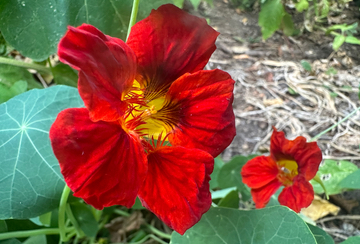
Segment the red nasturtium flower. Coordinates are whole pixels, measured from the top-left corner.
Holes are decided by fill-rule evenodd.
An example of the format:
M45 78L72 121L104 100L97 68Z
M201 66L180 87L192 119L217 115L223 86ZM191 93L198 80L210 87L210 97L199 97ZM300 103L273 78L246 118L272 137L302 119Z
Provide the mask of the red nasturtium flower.
M54 152L60 164L61 171L67 184L76 196L98 209L116 204L131 207L138 196L144 206L154 213L169 226L181 234L196 223L211 205L211 196L209 190L210 175L213 169L213 158L228 146L235 135L234 116L232 108L234 82L228 74L220 70L203 70L211 55L216 48L215 43L218 33L208 25L205 20L191 15L172 5L164 5L151 12L150 16L133 26L127 42L105 35L93 26L84 24L76 28L70 27L60 42L58 53L61 61L72 66L79 71L78 89L86 108L71 108L60 112L50 131L50 138Z
M279 203L292 209L296 212L300 212L301 208L308 207L311 203L314 197L313 186L308 182L315 177L322 159L322 153L316 142L307 143L305 138L300 136L292 140L287 140L283 132L279 132L274 128L270 143L270 156L258 156L248 161L243 167L241 173L244 183L250 187L252 196L257 208L263 208L269 201L271 196L282 186L285 186L278 198Z

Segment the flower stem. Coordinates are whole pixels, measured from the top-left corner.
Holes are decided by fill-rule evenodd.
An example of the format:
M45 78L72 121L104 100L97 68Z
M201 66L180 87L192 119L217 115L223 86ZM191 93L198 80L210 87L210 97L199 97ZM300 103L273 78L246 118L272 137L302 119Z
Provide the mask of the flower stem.
M0 234L0 240L8 239L13 238L21 238L39 235L50 235L59 234L60 232L61 231L57 228L46 228L42 229L32 230L22 231L18 231L3 233Z
M310 139L310 143L311 141L315 141L323 135L345 121L355 114L356 112L360 110L360 107L359 107L354 110L354 111L349 114L344 118L337 123L333 125L327 129L321 132L317 135Z
M58 216L58 225L60 232L60 240L64 242L66 241L67 237L66 238L65 220L65 214L67 202L68 197L70 193L70 189L66 184L65 187L64 187L60 201Z
M131 28L136 22L137 15L138 11L139 3L140 0L133 0L133 4L132 8L131 15L128 28L126 40L128 39L131 29Z
M6 64L29 69L33 69L45 74L52 74L50 69L42 65L32 63L28 63L21 61L13 59L8 58L0 57L0 64Z

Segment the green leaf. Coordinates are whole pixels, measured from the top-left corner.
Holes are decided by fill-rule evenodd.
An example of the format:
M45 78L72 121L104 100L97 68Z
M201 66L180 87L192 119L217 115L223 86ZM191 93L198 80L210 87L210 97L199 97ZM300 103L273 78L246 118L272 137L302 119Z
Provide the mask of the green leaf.
M222 160L219 156L214 159L214 169L211 175L211 179L209 183L210 183L210 189L214 189L218 187L218 175L221 168L224 164L223 160Z
M10 0L6 1L0 1L0 29L6 41L25 56L29 57L36 61L40 61L44 60L50 55L56 52L58 43L60 39L64 34L68 25L77 26L86 23L93 25L108 35L125 39L131 11L132 4L132 0L112 0L99 2L98 0L75 1L69 0L57 1L39 0L35 1L31 0ZM141 1L138 13L138 20L147 16L152 8L156 8L162 4L172 2L169 0L158 0L154 1Z
M307 61L305 60L301 60L300 63L305 70L309 72L313 71L312 70L311 64Z
M329 195L336 194L340 193L343 189L343 188L339 183L346 177L358 169L356 165L350 162L346 161L340 161L330 160L326 159L323 163L320 164L319 170L317 174L323 182ZM313 180L310 181L313 186L314 190L317 194L325 193L320 185L320 184Z
M355 44L356 44L360 45L360 40L357 38L353 36L347 36L345 40L346 43Z
M18 81L26 81L27 83L27 88L29 89L38 88L42 88L42 86L35 80L30 72L29 72L24 68L19 67L11 65L1 64L0 65L0 84L7 86L5 87L10 87L15 83Z
M7 232L7 228L6 221L4 220L0 220L0 233L2 233Z
M6 42L1 33L0 31L0 56L6 55L7 47Z
M342 244L359 244L360 242L360 236L354 236L347 238L347 240L344 240L346 241L339 243Z
M223 198L229 193L234 190L238 190L237 189L236 187L233 187L224 189L221 190L211 191L212 199L219 199Z
M334 244L334 241L331 236L326 233L325 231L318 227L310 224L307 224L309 228L314 236L317 244Z
M6 85L2 84L0 84L0 103L6 102L8 100L15 96L25 92L27 89L27 85L26 81L25 81L19 80L21 81L16 81L15 83L8 87Z
M0 219L18 218L19 219L35 217L50 211L58 206L64 183L60 170L58 162L53 154L49 138L48 132L51 125L60 111L66 108L73 107L82 107L83 103L75 88L63 86L55 86L50 88L40 90L36 89L29 91L11 99L7 102L0 105L0 190L0 197L1 201L0 208Z
M328 75L336 75L338 71L333 67L330 67L325 73Z
M238 156L234 157L231 161L225 164L220 170L218 176L218 186L223 189L232 187L236 186L242 196L242 201L246 201L251 198L250 193L250 192L246 185L242 182L242 178L240 173L243 166L246 162L255 157L257 156L255 155L251 155L247 157L243 156Z
M135 202L133 206L130 208L134 209L138 209L139 210L144 209L146 208L142 206L141 202L138 197L137 197Z
M70 204L72 212L81 229L87 237L94 237L97 235L98 229L98 224L94 216L91 211L90 206L83 203L78 202L74 202Z
M135 242L140 243L145 243L147 242L143 242L142 239L144 239L147 235L147 233L143 230L141 229L135 233L134 236L132 235L129 243L135 243L133 242L137 243Z
M284 13L285 13L283 4L282 4L281 0L268 0L262 5L261 6L261 10L259 14L259 25L261 28L262 36L264 40L265 40L271 36L275 31L279 29L283 18Z
M337 51L345 41L346 37L342 35L338 35L334 38L333 45L333 50Z
M289 87L288 90L288 92L292 95L298 95L298 93L293 89Z
M25 242L24 240L23 244L45 244L47 243L46 236L44 235L37 235L39 236L35 236L29 237Z
M42 215L38 216L34 218L30 218L29 220L36 224L40 226L44 226L49 227L51 223L52 213L53 212L50 212L46 213Z
M346 176L339 184L339 185L341 188L350 189L360 189L360 168L352 173Z
M295 29L293 21L291 15L285 12L282 21L282 27L283 31L286 36L290 36L294 34Z
M300 0L299 2L295 4L295 7L297 11L301 13L302 12L305 10L307 10L309 6L308 0Z
M54 80L56 84L69 85L67 86L77 87L78 76L77 72L67 65L62 63L59 63L59 64L52 68L51 70L54 77Z
M239 208L239 204L240 200L238 191L236 190L232 190L234 191L229 192L226 196L219 201L218 206L221 207L235 208L237 209Z
M345 241L340 243L341 244L359 244L360 242L360 236L353 236L351 237L350 237L346 240Z
M175 232L173 232L170 244L200 244L204 243L209 244L237 244L241 243L266 244L316 244L315 238L305 223L296 213L284 206L276 206L267 208L255 210L238 210L226 208L211 208L208 212L204 214L199 222L191 228L182 236Z
M255 157L256 156L251 156L247 157L239 155L233 158L220 169L218 176L218 183L219 187L223 189L232 187L236 186L239 190L245 188L245 186L243 182L242 183L242 178L240 173L242 168L248 160L249 160Z
M181 8L182 8L184 4L184 0L173 0L173 4L178 7Z
M214 7L213 0L203 0L206 2L212 7Z
M0 241L0 244L21 244L21 242L19 240L15 239L11 239L7 240L4 240Z
M340 32L345 32L349 31L356 30L358 24L357 23L356 21L355 23L351 25L344 24L329 26L331 27L327 28L326 34L329 34L330 32L338 29L342 31Z
M149 1L140 1L137 19L137 21L141 20L147 17L150 13L152 9L157 9L159 6L170 3L172 4L173 2L173 0L153 0ZM132 6L133 0L120 0L121 3L122 2L126 2L126 1L130 2L130 6ZM128 18L130 18L130 12L128 12ZM124 12L122 11L121 11L122 13ZM95 1L97 0L93 0ZM127 31L127 28L126 29Z
M190 1L193 6L196 12L198 9L198 7L201 1L202 0L190 0Z
M329 13L330 9L329 1L327 0L323 0L325 1L322 1L321 9L321 13L319 17L322 18L323 18L327 17L328 13Z
M279 206L280 204L278 200L278 197L282 191L284 187L282 185L270 198L270 199L266 206L268 207L275 206Z

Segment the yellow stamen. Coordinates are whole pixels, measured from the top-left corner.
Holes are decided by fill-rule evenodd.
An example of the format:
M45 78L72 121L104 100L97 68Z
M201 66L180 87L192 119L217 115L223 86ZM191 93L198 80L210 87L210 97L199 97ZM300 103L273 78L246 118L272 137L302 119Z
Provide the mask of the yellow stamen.
M144 96L144 90L139 83L135 80L133 85L133 89L128 93L132 93L128 97L130 102L133 96L137 97L139 101L129 104L129 111L128 115L125 120L125 123L135 125L133 129L138 130L141 134L147 138L152 138L158 140L159 134L167 135L174 127L177 122L177 116L178 105L166 100L165 96L158 97L152 100L148 100Z

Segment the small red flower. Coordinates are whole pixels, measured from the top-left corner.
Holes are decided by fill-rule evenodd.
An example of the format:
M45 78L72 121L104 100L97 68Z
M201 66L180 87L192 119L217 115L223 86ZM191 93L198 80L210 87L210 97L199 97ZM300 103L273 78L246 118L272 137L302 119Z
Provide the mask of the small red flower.
M79 71L78 89L86 108L73 108L62 111L50 129L50 138L54 152L60 164L61 171L67 184L72 190L75 196L80 197L98 209L117 204L131 207L138 196L144 206L153 212L168 225L181 234L196 223L211 205L211 195L209 189L210 175L213 169L213 158L228 146L235 135L234 116L232 108L234 82L228 74L220 70L203 70L211 55L216 48L215 43L218 33L208 25L205 20L191 15L172 5L163 5L132 27L127 43L119 39L105 35L93 26L84 24L76 28L70 27L60 42L58 54L61 61L72 66Z
M311 203L314 197L313 187L309 182L316 174L322 159L322 154L316 142L306 143L306 139L300 136L293 140L286 140L283 132L279 132L274 128L270 143L270 156L258 156L248 161L243 167L241 173L244 183L250 187L252 196L257 208L263 208L269 201L271 196L282 186L285 186L278 198L279 203L292 209L296 212L300 212L301 208L308 207Z

